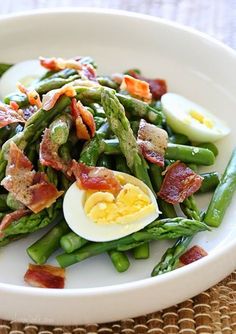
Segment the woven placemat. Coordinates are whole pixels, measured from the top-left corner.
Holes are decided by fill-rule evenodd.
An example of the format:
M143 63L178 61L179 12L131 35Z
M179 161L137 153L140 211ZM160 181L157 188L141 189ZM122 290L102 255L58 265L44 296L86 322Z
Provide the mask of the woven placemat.
M139 334L143 333L152 334L209 334L236 334L236 269L231 275L215 286L191 299L185 301L175 306L170 307L161 311L132 319L127 319L116 322L103 324L95 324L83 326L44 326L32 324L23 324L15 322L0 320L0 334L34 334L38 333L43 334L91 334L95 333L104 334L116 333L129 334Z

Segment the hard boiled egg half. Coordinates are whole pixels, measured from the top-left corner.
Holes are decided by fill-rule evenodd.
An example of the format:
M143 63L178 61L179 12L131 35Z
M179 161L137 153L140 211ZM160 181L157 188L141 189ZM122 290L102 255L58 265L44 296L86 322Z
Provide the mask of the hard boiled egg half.
M34 59L36 60L29 60L17 63L11 67L4 73L0 79L0 99L4 100L4 97L16 91L16 86L17 82L21 82L24 86L28 87L34 82L45 74L47 70L41 66L39 60Z
M81 190L75 181L65 194L63 205L64 216L70 228L78 235L88 240L98 242L115 240L140 230L155 220L159 215L159 211L156 199L151 190L140 180L128 174L114 171L116 177L122 186L121 190L115 197L111 192L93 191L89 191Z
M173 130L179 133L185 134L190 140L198 142L212 142L216 141L229 134L230 130L223 121L201 106L195 103L180 95L173 93L167 93L162 96L161 101L163 108L163 110L166 116L168 124L173 128Z

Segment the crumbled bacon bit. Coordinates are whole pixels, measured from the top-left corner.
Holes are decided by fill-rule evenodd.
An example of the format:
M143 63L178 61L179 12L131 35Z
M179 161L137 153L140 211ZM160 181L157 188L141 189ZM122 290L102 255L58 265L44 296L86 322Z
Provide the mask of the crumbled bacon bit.
M185 265L187 265L200 259L203 257L207 256L208 254L204 249L197 245L195 245L188 250L182 255L180 257L180 262Z
M38 108L41 108L42 104L40 97L36 90L32 89L28 89L23 85L19 82L17 84L17 88L19 89L21 93L26 94L27 98L28 98L29 102L30 105L35 106Z
M138 99L140 99L148 103L150 103L152 99L152 95L149 88L149 84L146 82L132 77L128 75L124 75L123 80L120 87L121 90L126 90L129 94Z
M56 170L60 170L64 172L67 170L68 166L70 163L70 161L66 161L61 158L58 153L59 147L59 145L53 142L50 135L51 134L51 130L47 128L46 128L44 132L42 140L40 144L39 155L40 163L44 166L50 166Z
M197 191L201 186L203 178L197 174L183 163L177 160L176 162L169 166L166 170L164 179L162 183L161 188L157 195L167 202L173 204L177 204L182 202L188 197Z
M137 142L139 146L144 157L149 161L153 163L163 167L164 165L164 157L165 151L167 147L168 135L166 131L152 124L147 123L143 118L140 122L138 133Z
M63 191L58 191L56 187L47 180L46 174L40 173L39 174L32 170L33 167L31 162L17 146L14 142L11 142L9 152L8 165L6 169L6 175L1 184L4 188L13 194L17 200L18 200L33 211L35 213L37 213L43 209L50 206L56 199L62 195Z
M4 231L7 227L11 225L11 223L16 221L20 219L22 217L29 214L30 212L30 210L26 209L20 209L13 212L6 214L0 223L0 238L4 236Z
M63 289L65 285L65 269L49 265L39 265L29 264L29 267L27 271L24 276L24 278L25 282L34 287L44 288Z
M53 108L60 96L65 95L69 97L74 97L76 94L76 92L74 88L71 84L67 84L62 87L61 88L52 90L47 93L43 96L42 106L44 110L48 111Z
M108 191L116 194L121 190L121 186L117 179L112 171L106 168L102 167L93 167L87 166L82 163L78 163L73 159L71 170L75 177L78 185L81 189L88 190Z
M96 129L96 125L92 114L84 107L80 101L77 102L75 98L73 98L71 104L71 110L72 116L75 122L76 128L76 133L78 138L88 140L92 138L95 134Z
M22 116L20 110L16 109L16 105L10 105L10 106L1 102L0 103L0 128L4 127L7 125L15 123L25 123L25 121Z
M135 71L133 70L129 70L128 73L131 76L137 79L145 81L149 84L153 99L158 100L160 99L162 95L163 95L167 92L167 88L166 81L162 79L149 79L142 76Z

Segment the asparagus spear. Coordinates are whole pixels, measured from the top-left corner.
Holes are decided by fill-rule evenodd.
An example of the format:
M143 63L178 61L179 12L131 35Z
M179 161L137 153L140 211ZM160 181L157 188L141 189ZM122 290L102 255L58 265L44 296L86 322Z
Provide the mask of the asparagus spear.
M207 210L204 220L207 224L214 227L218 227L221 223L223 219L225 212L231 201L233 197L234 192L236 189L236 149L234 149L229 162L219 183L214 193L210 203Z
M182 145L178 144L168 143L168 145L165 154L165 158L169 160L180 160L186 163L193 163L197 165L212 165L215 160L214 154L209 150L204 148L200 148L192 146ZM114 138L105 140L103 145L105 154L120 154L122 150L120 146L119 140Z
M149 172L153 186L153 187L156 193L157 192L160 190L162 182L162 171L161 167L158 166L150 163L149 166L150 167ZM158 198L158 204L162 213L163 216L167 218L173 218L177 216L176 212L173 205L169 203L166 202L160 198Z
M118 155L115 157L116 169L116 170L121 172L129 174L131 173L130 170L127 165L125 157L122 155Z
M68 139L70 130L72 123L70 115L64 114L55 119L50 125L51 134L50 135L53 142L59 145L62 145L66 143Z
M49 231L33 244L27 248L27 252L31 259L38 264L44 264L53 252L57 250L60 246L60 240L63 235L69 232L69 228L67 224L64 220L62 216L58 216L57 218L56 225Z
M220 181L219 176L220 175L216 172L208 172L210 173L205 173L199 174L203 177L203 181L200 188L198 192L203 193L204 193L215 190L215 189L218 185Z
M59 88L79 78L79 76L78 75L74 75L66 79L60 78L50 78L40 81L33 87L32 88L36 90L39 94L44 94L50 91L51 90ZM28 99L26 95L17 93L13 93L8 95L4 98L4 102L9 105L11 101L17 102L17 103L21 108L27 106L28 104Z
M4 229L3 235L0 239L0 245L4 245L12 240L16 238L22 237L27 234L32 233L46 226L52 222L56 219L58 215L61 215L61 212L59 212L59 208L61 208L61 203L59 200L55 205L53 215L52 217L49 217L48 213L46 209L36 214L34 214L34 213L29 216L25 216L14 222L14 224L10 224L6 229Z
M121 151L126 158L127 164L130 169L134 175L148 185L152 190L152 185L149 177L147 169L147 165L144 159L140 153L139 154L139 149L128 120L126 117L125 112L123 107L115 95L115 92L110 90L104 90L102 93L101 101L109 123L111 128L114 133L118 138Z
M60 244L63 249L66 253L71 253L76 250L80 248L85 245L88 241L73 232L69 232L61 237L60 242Z
M116 93L116 96L129 114L135 117L141 118L145 118L149 122L158 125L162 123L163 118L163 114L161 111L151 107L151 106L144 102L129 96ZM104 91L104 87L76 87L77 99L81 100L84 104L99 103L101 102L101 96L103 91ZM106 88L105 90L108 91L115 93L113 89Z
M177 238L181 236L187 236L192 235L197 232L203 231L209 229L205 223L195 220L191 220L180 217L175 217L177 218L159 220L155 221L141 231L136 232L130 235L120 239L107 242L90 243L70 254L62 254L57 256L57 260L61 267L66 267L90 257L97 255L104 252L117 249L120 250L122 246L126 246L135 245L135 247L149 241L154 240L168 239Z
M180 257L186 250L191 241L192 241L193 235L189 235L191 236L182 236L178 239L177 240L172 247L168 248L163 255L159 263L154 267L152 271L151 276L154 276L166 273L167 272L174 270L179 262ZM181 205L181 208L188 218L200 221L200 214L193 196L189 196Z
M144 243L138 246L133 249L133 255L135 259L145 259L149 258L150 249L149 244L150 243Z
M121 273L125 271L129 268L130 264L129 260L127 256L124 252L120 252L115 250L110 250L108 253L109 256L113 264L117 271Z

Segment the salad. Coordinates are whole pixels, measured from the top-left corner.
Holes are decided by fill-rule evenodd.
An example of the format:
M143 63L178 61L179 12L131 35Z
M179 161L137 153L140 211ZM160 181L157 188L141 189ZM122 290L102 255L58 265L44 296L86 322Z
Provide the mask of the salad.
M214 142L229 134L230 130L219 118L199 105L177 94L167 91L167 85L164 79L147 79L136 68L123 73L115 73L110 76L98 76L95 62L89 57L78 57L71 59L39 57L39 60L21 62L15 65L0 64L0 140L1 144L0 159L0 216L0 248L47 226L53 226L46 234L27 248L30 264L23 279L30 285L47 288L63 288L65 284L65 268L93 256L106 252L118 272L125 272L130 266L128 252L136 259L147 259L149 255L149 242L172 238L175 242L163 255L160 261L153 269L151 276L163 274L206 256L207 252L198 245L188 248L195 234L219 226L236 188L236 150L234 150L222 177L215 171L199 174L199 166L213 166L218 152ZM203 192L214 192L206 212L200 212L194 197ZM46 263L58 248L62 252L56 257L58 268Z

